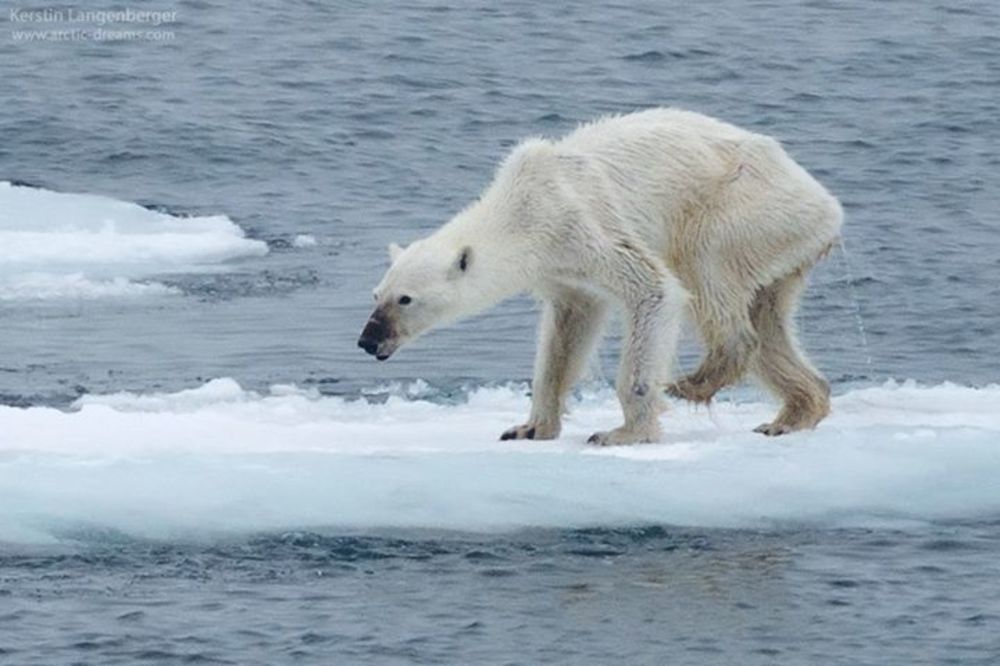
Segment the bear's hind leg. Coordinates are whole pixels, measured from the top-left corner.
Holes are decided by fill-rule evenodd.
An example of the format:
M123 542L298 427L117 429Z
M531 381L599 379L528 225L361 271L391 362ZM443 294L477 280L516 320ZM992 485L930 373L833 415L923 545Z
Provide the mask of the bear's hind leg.
M755 373L765 385L784 400L782 408L773 422L763 424L754 431L773 436L815 427L830 411L830 386L810 364L799 348L793 318L798 298L804 285L804 269L782 278L760 290L751 309L751 317L760 339L760 349L755 358Z
M709 403L718 391L739 381L746 373L759 345L757 334L748 318L739 315L720 321L700 316L696 306L695 313L708 352L695 372L666 387L667 393L673 397L699 403Z
M521 439L553 439L559 436L566 395L582 375L599 338L606 316L607 307L604 301L578 290L567 290L545 305L540 326L534 377L532 384L532 407L528 422L508 429L501 435L500 440Z

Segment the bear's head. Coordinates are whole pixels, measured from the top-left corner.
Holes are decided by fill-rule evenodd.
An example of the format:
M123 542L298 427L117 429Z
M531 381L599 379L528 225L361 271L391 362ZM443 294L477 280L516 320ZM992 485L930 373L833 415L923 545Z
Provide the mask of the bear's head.
M405 249L393 243L389 248L391 266L374 292L376 305L358 341L358 346L379 360L386 360L401 346L434 327L448 323L476 308L472 248L467 245L443 243L433 237L415 242Z

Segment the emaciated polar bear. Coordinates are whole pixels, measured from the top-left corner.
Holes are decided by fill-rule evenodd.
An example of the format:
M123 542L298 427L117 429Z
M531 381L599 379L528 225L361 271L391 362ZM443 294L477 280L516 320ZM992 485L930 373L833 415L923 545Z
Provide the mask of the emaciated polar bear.
M843 215L838 201L784 152L778 141L693 112L656 109L594 121L558 141L530 139L513 149L482 196L436 232L404 249L390 245L391 266L374 293L377 304L357 344L380 360L430 328L482 310L520 292L534 292L544 303L529 420L504 432L502 439L550 439L559 436L566 396L584 370L612 303L623 306L625 329L616 389L624 412L624 425L589 438L598 445L657 441L663 392L697 402L708 402L716 392L751 371L785 403L774 421L756 429L771 436L814 426L829 413L829 386L799 350L792 318L807 272L837 241ZM698 370L673 384L669 381L683 314L691 315L708 351Z

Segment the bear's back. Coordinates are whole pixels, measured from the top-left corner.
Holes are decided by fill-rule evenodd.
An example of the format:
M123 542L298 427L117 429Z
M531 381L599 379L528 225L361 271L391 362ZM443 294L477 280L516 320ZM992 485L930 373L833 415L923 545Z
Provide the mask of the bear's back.
M700 113L665 107L651 109L623 115L610 116L582 125L555 144L561 148L587 154L615 151L624 145L649 144L674 146L678 148L697 149L697 143L702 145L718 142L744 141L762 136Z

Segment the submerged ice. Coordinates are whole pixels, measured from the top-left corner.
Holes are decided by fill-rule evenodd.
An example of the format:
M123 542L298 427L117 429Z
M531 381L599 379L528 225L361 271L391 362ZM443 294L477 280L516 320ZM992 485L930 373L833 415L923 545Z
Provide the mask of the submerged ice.
M980 517L1000 512L1000 388L896 384L853 390L835 398L833 415L816 430L771 440L749 431L773 412L773 405L753 400L721 403L706 411L678 404L664 418L663 444L601 449L585 445L586 435L619 419L619 408L611 390L590 392L576 400L561 439L550 442L499 442L496 435L524 414L529 400L523 387L479 388L459 405L447 405L398 393L382 404L322 396L291 386L274 386L266 395L245 390L231 379L217 379L197 388L169 394L85 396L68 412L42 407L23 409L0 407L0 541L45 540L96 527L145 536L294 528L432 528L474 530L658 523L712 527L759 527L787 522L837 526Z
M149 280L154 276L170 272L212 270L232 259L267 254L265 242L246 238L242 229L225 216L179 217L148 209L136 204L96 195L63 193L0 182L0 301L19 301L67 298L101 298L111 296L144 296L174 293L173 289Z

